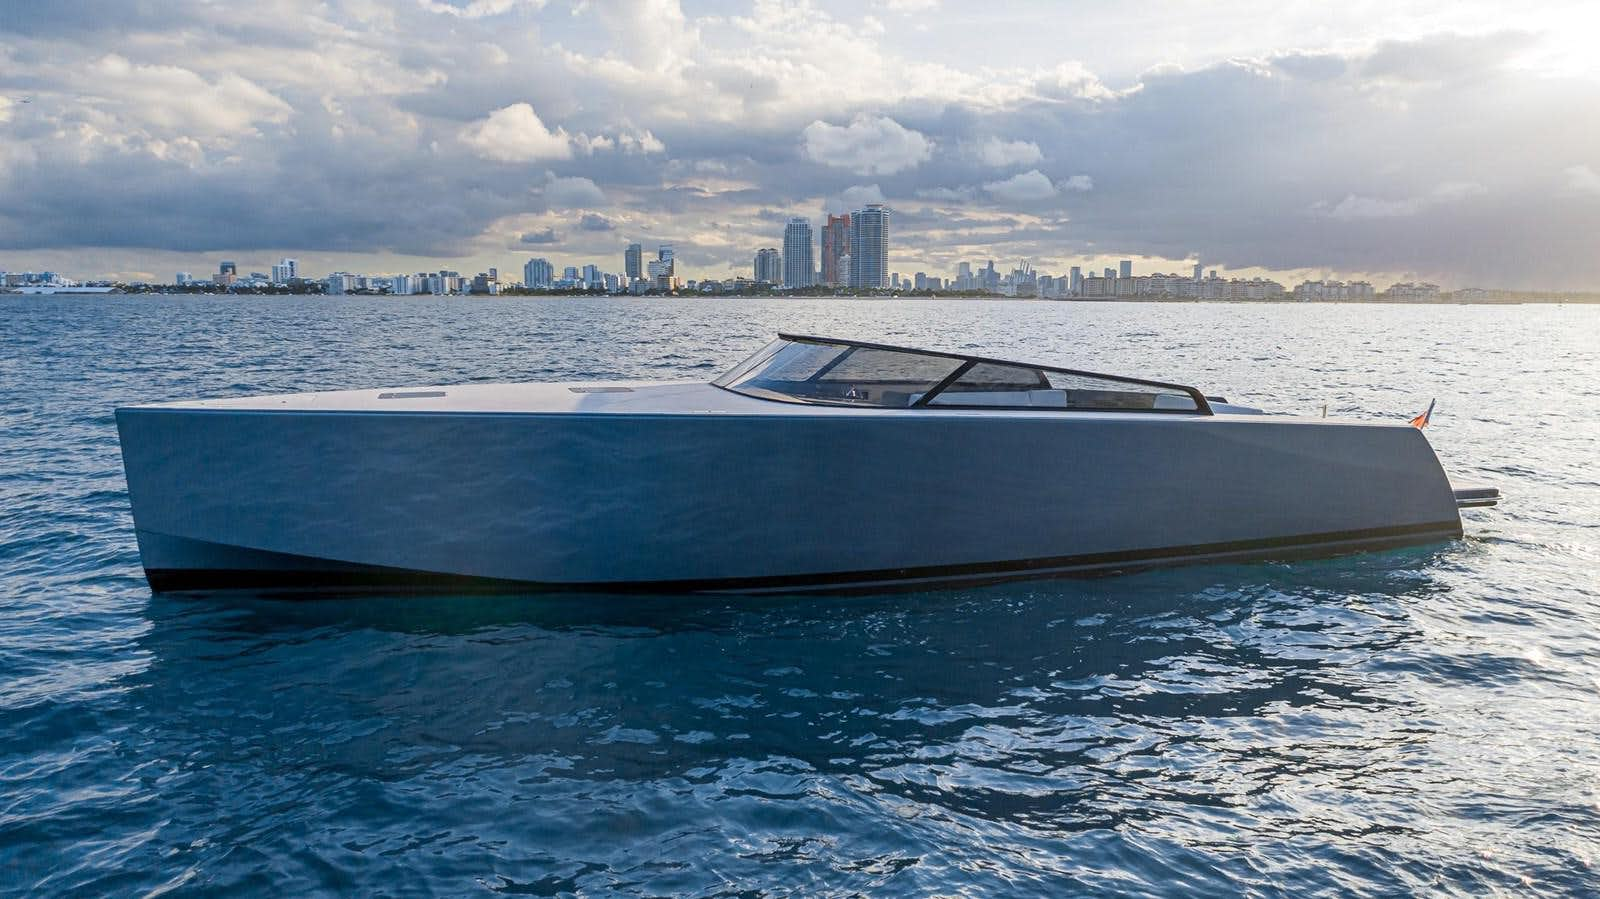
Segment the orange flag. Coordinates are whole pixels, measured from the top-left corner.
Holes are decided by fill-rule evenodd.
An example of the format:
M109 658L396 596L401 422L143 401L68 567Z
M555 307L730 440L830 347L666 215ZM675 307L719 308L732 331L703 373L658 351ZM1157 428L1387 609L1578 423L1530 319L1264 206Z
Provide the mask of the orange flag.
M1430 422L1436 400L1431 400L1429 405L1426 411L1410 420L1411 425L1419 429L1425 429Z

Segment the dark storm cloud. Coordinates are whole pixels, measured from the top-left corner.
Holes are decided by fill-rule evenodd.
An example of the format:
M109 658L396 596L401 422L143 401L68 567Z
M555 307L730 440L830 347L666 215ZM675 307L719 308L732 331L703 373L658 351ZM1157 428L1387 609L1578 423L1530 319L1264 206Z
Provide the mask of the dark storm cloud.
M561 236L552 228L548 227L537 231L524 233L520 236L520 243L531 245L540 245L555 244L561 242Z

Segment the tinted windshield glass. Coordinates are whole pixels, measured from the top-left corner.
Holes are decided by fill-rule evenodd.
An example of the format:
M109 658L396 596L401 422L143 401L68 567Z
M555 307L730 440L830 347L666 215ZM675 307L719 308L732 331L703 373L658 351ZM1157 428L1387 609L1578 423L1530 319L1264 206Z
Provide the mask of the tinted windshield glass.
M887 408L933 407L954 408L1039 408L1094 411L1142 411L1210 414L1210 409L1193 388L1136 379L874 345L862 345L808 337L781 337L714 382L718 386L755 397L791 402Z
M715 382L719 386L760 397L796 401L882 407L909 407L963 364L961 359L892 350L806 341L787 341L773 353L770 347L753 359L754 365L746 363Z
M1082 374L1072 374L997 363L978 363L934 396L929 406L982 406L1048 408L1111 411L1145 410L1162 411L1196 411L1197 406L1192 397L1185 393L1160 387Z

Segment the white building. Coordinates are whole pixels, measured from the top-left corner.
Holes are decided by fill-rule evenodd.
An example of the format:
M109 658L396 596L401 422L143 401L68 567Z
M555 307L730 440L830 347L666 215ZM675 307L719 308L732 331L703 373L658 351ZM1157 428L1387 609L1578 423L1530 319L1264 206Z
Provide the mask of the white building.
M1386 293L1387 299L1394 301L1421 302L1428 302L1438 299L1440 292L1440 286L1430 283L1415 283L1403 282L1391 286Z
M887 263L889 243L889 210L881 204L871 204L851 215L850 287L881 289L890 286L890 274Z
M784 232L782 259L783 269L783 286L790 288L804 288L813 286L816 268L811 224L804 218L796 217L789 220Z
M783 275L783 256L776 248L764 248L757 251L754 261L753 280L759 284L776 285L782 283Z
M523 285L529 289L549 289L554 281L554 267L548 260L541 258L530 258L523 268Z

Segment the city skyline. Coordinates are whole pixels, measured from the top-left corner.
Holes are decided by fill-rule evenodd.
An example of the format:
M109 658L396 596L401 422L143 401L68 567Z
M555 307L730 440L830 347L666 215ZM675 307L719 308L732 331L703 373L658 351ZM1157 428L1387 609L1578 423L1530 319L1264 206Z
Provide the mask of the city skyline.
M1189 274L1134 271L1132 259L1084 276L1081 265L1055 276L1034 268L1025 260L1003 275L991 258L978 270L968 261L959 262L954 279L924 272L880 274L887 247L889 211L875 203L846 217L830 216L829 226L847 220L865 224L860 232L851 227L846 234L855 253L875 261L851 267L852 254L840 255L838 273L849 269L849 284L829 284L821 269L813 270L808 284L802 269L786 270L783 253L775 248L760 248L754 256L752 277L689 279L677 267L672 244L658 245L655 258L644 262L642 244L630 243L623 252L624 273L607 272L597 263L563 267L559 276L550 260L535 256L523 264L521 282L500 276L497 266L470 277L452 269L394 275L338 271L318 279L297 271L297 260L284 258L271 271L242 273L236 260L221 260L214 275L197 278L189 271L178 272L171 283L136 282L123 285L130 289L166 291L175 288L206 293L245 291L325 294L450 295L497 295L506 293L711 294L779 292L813 297L817 290L849 290L849 294L918 295L1100 301L1222 300L1239 301L1466 303L1531 302L1600 302L1600 292L1522 291L1477 288L1449 290L1428 282L1397 282L1381 290L1368 281L1306 280L1291 288L1270 278L1225 276L1197 261ZM11 290L103 293L113 288L104 284L81 285L52 272L0 272L0 292ZM785 245L811 259L806 220L794 217L785 227Z
M1567 125L1600 102L1600 67L1579 37L1598 15L1583 4L1539 3L1509 13L1492 4L1434 2L1290 11L1233 1L1177 23L1161 2L1141 11L1028 3L977 12L934 0L778 3L753 0L618 0L606 3L438 0L382 8L338 0L273 7L178 0L166 5L40 6L12 16L0 50L16 63L0 75L0 268L57 270L78 278L162 279L220 257L268 265L285 257L310 270L412 271L520 266L530 255L607 259L620 234L647 245L674 243L683 270L731 278L797 214L811 222L820 270L827 219L880 201L895 211L889 271L952 271L961 260L1027 260L1042 270L1099 269L1131 258L1141 271L1180 271L1198 257L1234 273L1295 283L1306 277L1577 290L1600 287L1600 134Z

